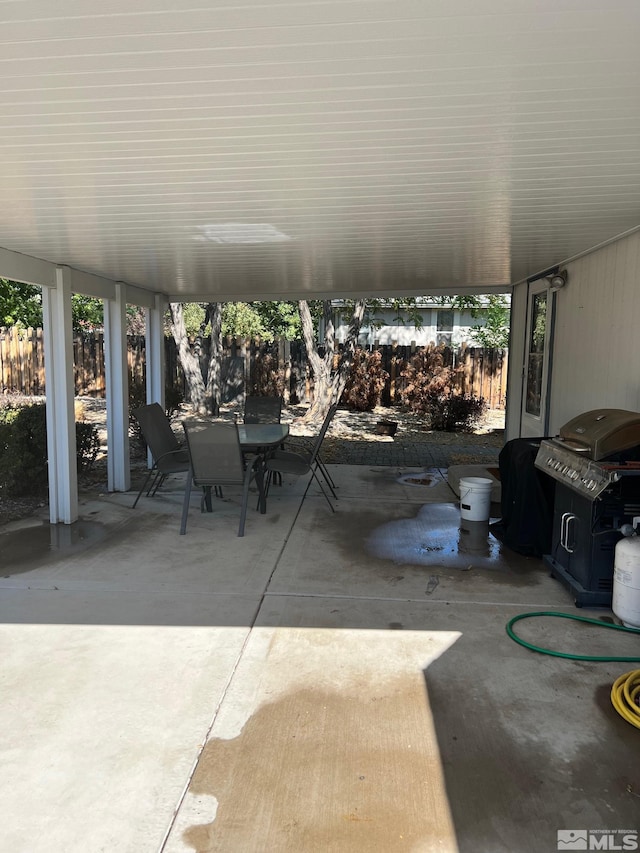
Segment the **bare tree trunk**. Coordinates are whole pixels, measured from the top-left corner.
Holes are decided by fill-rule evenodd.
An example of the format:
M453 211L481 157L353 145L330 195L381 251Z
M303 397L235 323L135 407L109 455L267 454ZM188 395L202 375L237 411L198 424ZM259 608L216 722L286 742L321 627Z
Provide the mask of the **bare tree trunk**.
M325 326L325 353L324 358L320 356L314 333L313 322L307 301L299 301L299 310L307 354L314 378L314 399L309 409L302 419L306 422L315 423L324 419L331 405L338 402L343 392L356 348L358 336L366 308L366 300L359 300L354 305L347 338L337 365L334 369L334 360L336 349L335 334L330 301L325 301L323 307Z
M206 394L204 381L199 361L196 356L192 353L184 321L183 308L183 303L170 303L171 325L173 336L177 346L180 361L188 388L192 405L197 412L203 414L209 413L206 403Z
M211 328L210 349L206 390L207 399L211 401L211 409L214 416L219 414L222 393L221 380L222 344L221 330L222 326L222 303L217 302L207 304L205 323L209 321Z

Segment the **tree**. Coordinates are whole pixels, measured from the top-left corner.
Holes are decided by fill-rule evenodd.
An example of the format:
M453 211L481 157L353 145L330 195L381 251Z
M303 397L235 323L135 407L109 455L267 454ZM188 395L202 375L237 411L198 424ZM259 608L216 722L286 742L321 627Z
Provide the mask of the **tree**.
M292 340L303 336L315 384L313 402L303 419L308 422L323 420L331 404L338 402L344 389L353 360L359 333L367 307L374 313L383 302L379 300L345 302L343 311L352 314L345 344L339 352L335 336L334 307L331 301L302 301L296 303L283 301L242 303L172 303L170 307L171 327L193 406L202 413L217 413L220 403L221 385L220 378L223 335L259 336L268 342L279 336ZM391 302L397 312L401 307L410 308L412 321L418 328L423 320L417 312L415 298ZM317 337L317 328L320 317L324 319L323 351L321 355ZM210 356L208 361L202 357L204 336L211 336ZM192 347L189 336L196 338Z
M0 279L0 325L9 326L16 325L24 327L41 327L43 323L42 304L42 292L39 286L4 279ZM102 300L78 294L71 294L73 327L76 332L103 327L103 305Z
M38 327L42 325L42 308L41 291L39 287L33 285L11 281L6 279L0 279L0 326L7 326L20 325L26 327Z
M189 391L189 396L194 407L199 413L218 414L221 395L222 336L258 337L271 341L277 336L294 337L293 331L301 326L295 303L287 302L231 302L227 303L170 303L170 330L178 349L178 355ZM209 338L210 344L208 357L204 356L204 339Z
M219 412L221 389L221 343L222 303L207 303L203 306L204 310L198 336L192 350L185 320L185 307L183 303L170 303L171 329L178 351L179 358L188 387L191 402L196 411L201 414L215 414ZM206 383L200 357L206 327L209 327L210 345L209 359L206 363Z
M302 326L297 302L287 301L258 301L250 303L260 318L265 329L271 340L275 338L283 338L287 340L299 340L302 336Z
M254 307L252 303L236 302L224 303L222 311L222 331L225 336L235 337L252 338L258 337L266 339L272 339L271 333L266 329L261 317Z
M477 324L471 327L471 331L474 341L484 347L491 348L507 348L509 344L509 331L510 309L507 297L503 294L489 294L483 297L471 296L455 296L451 302L454 308L463 309L471 309L472 317L477 317L482 312L486 318L484 326Z
M324 322L324 355L320 354L315 332L314 322L309 304L306 300L301 300L298 304L307 356L314 376L314 400L302 420L313 423L323 420L331 406L339 401L347 380L349 370L351 366L367 304L366 300L359 300L354 303L348 332L341 354L337 352L332 306L330 301L322 301L322 311Z
M93 330L103 328L104 320L103 304L102 300L77 294L72 294L72 314L74 331Z

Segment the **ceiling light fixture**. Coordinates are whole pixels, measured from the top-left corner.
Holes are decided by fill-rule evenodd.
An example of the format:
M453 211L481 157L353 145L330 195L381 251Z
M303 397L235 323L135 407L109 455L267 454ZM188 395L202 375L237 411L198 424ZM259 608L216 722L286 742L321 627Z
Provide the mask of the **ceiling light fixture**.
M568 275L566 270L562 270L555 273L548 278L550 289L554 291L558 290L563 287L564 287L568 279Z

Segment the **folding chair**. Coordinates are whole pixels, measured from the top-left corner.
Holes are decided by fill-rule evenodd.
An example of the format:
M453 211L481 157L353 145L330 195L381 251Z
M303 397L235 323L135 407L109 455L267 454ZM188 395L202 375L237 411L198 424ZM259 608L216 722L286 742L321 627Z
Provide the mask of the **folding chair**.
M157 402L133 410L132 415L138 423L144 440L152 456L153 463L132 507L134 509L153 474L154 478L147 492L147 496L153 496L169 474L187 472L189 468L189 458L187 450L177 439L171 427L169 420L161 406Z
M308 438L304 436L294 436L288 440L293 444L292 452L298 453L306 458L310 457L314 450L316 443L318 443L315 459L315 463L323 476L334 497L337 499L337 495L335 491L337 487L320 455L320 446L333 419L338 408L338 404L333 404L329 409L321 426L319 434L314 438ZM296 443L301 446L295 447Z
M282 408L282 398L274 396L248 396L245 398L244 417L244 423L248 424L255 423L280 423Z
M245 396L244 418L243 418L245 424L273 423L280 423L282 410L282 397L278 396ZM276 485L281 484L281 475L276 473L275 478Z
M262 513L266 512L261 457L257 456L245 462L241 448L236 424L223 422L192 422L184 421L184 427L190 464L190 473L187 479L184 498L180 534L185 535L192 485L203 488L203 500L211 511L210 493L212 487L239 485L243 487L238 537L242 537L244 533L247 505L250 485L255 478L259 492L259 505Z
M309 472L318 484L332 511L336 511L317 474L318 470L322 474L334 498L338 499L335 490L335 485L319 459L319 452L327 430L338 406L334 404L328 412L310 451L300 450L295 452L278 450L274 451L265 461L265 469L267 473L267 480L265 491L268 492L270 478L272 473L303 475Z

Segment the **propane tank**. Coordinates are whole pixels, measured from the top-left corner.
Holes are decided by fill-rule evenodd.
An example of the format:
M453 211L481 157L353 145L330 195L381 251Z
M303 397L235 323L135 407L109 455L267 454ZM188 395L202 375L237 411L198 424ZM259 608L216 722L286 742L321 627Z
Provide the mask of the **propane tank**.
M612 606L613 613L620 619L625 626L635 628L640 628L640 537L636 535L623 537L617 544L615 549Z

